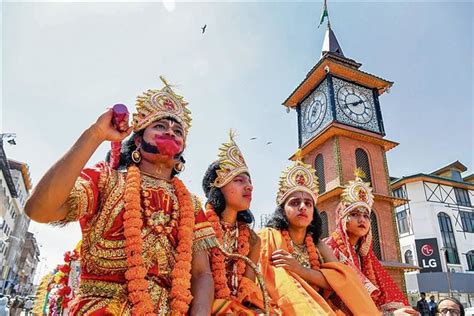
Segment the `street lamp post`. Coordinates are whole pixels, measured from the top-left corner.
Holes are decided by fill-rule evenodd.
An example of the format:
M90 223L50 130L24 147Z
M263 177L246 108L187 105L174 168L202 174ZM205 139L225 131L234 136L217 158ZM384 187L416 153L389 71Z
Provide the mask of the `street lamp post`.
M448 252L447 254L448 249L447 247L443 247L439 250L443 251L444 255L445 264L447 276L448 290L448 296L451 297L452 289L451 279L450 274L450 270L448 264Z

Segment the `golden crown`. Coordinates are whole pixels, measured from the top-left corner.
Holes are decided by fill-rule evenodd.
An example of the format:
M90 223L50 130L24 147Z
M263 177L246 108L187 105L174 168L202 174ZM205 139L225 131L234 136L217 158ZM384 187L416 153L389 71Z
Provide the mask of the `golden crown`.
M293 165L285 169L280 176L279 185L279 189L276 200L278 205L282 205L289 195L297 191L301 191L309 193L313 199L315 205L316 204L319 190L318 181L316 174L316 170L310 165L303 163L300 156L300 151L298 151L296 155L296 160Z
M248 168L241 152L234 140L235 134L231 129L229 135L229 142L223 143L219 149L219 168L217 171L217 177L213 184L216 187L220 188L230 182L233 178L239 174L244 173L249 173Z
M363 181L362 178L366 177L361 169L357 168L354 173L355 175L355 180L350 181L345 187L341 196L342 201L344 204L344 210L342 216L346 215L351 211L355 209L362 208L366 209L370 214L371 210L374 201L374 197L372 192L372 188L369 183Z
M145 128L153 122L166 117L173 118L182 125L186 135L191 125L191 112L187 109L188 102L185 101L183 97L175 93L163 76L159 76L165 86L161 89L157 90L150 89L137 97L136 104L136 109L137 113L133 113L133 123L134 131L136 132Z

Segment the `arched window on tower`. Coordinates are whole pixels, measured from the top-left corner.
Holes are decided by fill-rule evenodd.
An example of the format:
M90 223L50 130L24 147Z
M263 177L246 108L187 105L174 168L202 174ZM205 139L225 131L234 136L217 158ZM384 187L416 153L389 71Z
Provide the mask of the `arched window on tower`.
M316 155L315 164L316 175L318 178L319 188L319 192L320 194L325 192L325 183L324 166L324 162L323 155L321 154Z
M362 179L366 182L369 182L372 186L371 176L370 163L368 155L365 150L361 149L362 148L357 148L355 152L356 164L356 166L362 170L366 176Z
M413 254L411 250L407 250L404 254L405 263L413 265L414 263L413 258Z
M440 212L438 215L438 220L442 237L445 256L447 263L454 264L460 264L455 238L451 221L450 217L446 213Z
M379 260L382 260L380 243L378 226L377 217L374 211L372 211L370 217L371 224L372 238L372 242L373 250L376 256Z
M322 221L322 233L321 238L325 238L329 236L328 227L328 217L326 212L325 211L321 211L323 212L320 212L320 216Z

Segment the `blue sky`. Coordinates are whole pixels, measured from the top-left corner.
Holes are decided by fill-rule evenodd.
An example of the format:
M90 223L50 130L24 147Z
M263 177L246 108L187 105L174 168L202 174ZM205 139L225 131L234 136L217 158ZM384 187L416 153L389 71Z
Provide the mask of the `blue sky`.
M229 127L237 130L237 141L250 167L255 187L252 208L257 217L274 209L278 178L281 170L288 165L287 159L297 148L296 112L287 113L281 104L319 59L325 27L317 28L322 2L225 2L156 3L110 2L104 3L2 2L2 132L17 132L17 145L5 147L8 157L29 163L34 184L52 163L60 157L107 106L121 102L133 109L135 96L147 89L160 87L159 74L165 75L189 101L193 119L186 154L187 163L183 178L192 192L202 196L200 184L205 169L217 156L217 147L226 140ZM333 29L346 56L363 64L361 69L394 82L391 92L380 99L387 138L401 144L387 154L391 176L399 176L431 171L458 159L473 171L473 4L469 2L329 2L329 12ZM47 257L48 267L58 263L65 251L71 249L80 237L78 226L74 224L63 230L32 224L30 230L37 232L42 251L41 257ZM110 144L104 144L92 158L90 163L102 160ZM203 36L200 29L205 23L208 28Z

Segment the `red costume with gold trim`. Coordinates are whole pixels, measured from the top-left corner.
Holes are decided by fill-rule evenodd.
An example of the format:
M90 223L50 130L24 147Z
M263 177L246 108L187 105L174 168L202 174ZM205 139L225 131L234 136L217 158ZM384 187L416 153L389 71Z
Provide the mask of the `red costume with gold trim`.
M351 211L359 209L370 214L373 201L373 197L372 190L368 183L364 183L359 176L356 176L356 180L349 183L346 187L343 194L342 201L338 206L336 213L336 230L325 241L328 246L333 249L335 255L339 261L351 267L357 274L379 309L385 311L397 309L409 305L405 296L382 266L378 259L373 252L372 241L372 234L370 230L366 236L360 238L358 245L357 250L350 244L347 231L347 217Z
M212 228L207 221L197 198L189 194L182 182L175 178L170 181L161 180L143 173L133 164L126 169L115 170L104 162L82 171L69 195L68 201L69 211L67 217L56 224L63 224L73 221L79 221L82 233L80 289L70 307L70 315L168 315L172 313L185 314L192 299L190 290L191 252L207 249L215 244L215 237ZM175 93L162 77L165 87L160 90L149 90L137 98L137 113L133 113L133 125L135 133L144 129L154 122L163 118L171 118L182 125L185 139L191 122L190 113L182 97ZM137 149L134 153L141 157Z
M127 314L128 310L126 282L124 274L127 269L127 260L124 247L125 239L123 232L123 226L125 179L126 173L111 169L106 163L100 163L94 167L83 170L69 198L70 212L68 216L63 222L79 220L83 236L83 241L81 251L81 278L79 292L71 309L71 315L108 315ZM174 260L178 229L174 228L170 235L158 234L145 225L142 230L143 246L143 255L148 272L149 289L154 303L158 306L157 313L161 315L169 314L169 290L171 285L170 274L174 265ZM170 215L176 202L173 187L169 182L142 175L142 196L147 194L151 195L151 208L165 216ZM198 201L194 198L196 221L194 233L194 249L206 249L207 237L214 235L212 229L209 225Z

